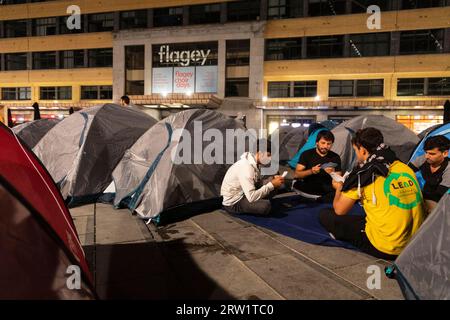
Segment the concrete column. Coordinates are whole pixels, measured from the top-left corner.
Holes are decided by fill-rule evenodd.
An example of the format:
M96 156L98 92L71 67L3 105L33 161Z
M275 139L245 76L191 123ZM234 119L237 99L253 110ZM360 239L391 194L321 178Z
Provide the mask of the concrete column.
M301 45L302 45L301 50L301 58L303 59L307 59L307 37L305 36L301 38L303 39L302 40Z
M146 45L145 43L145 55L144 53L145 58L144 77L144 94L147 95L151 95L152 93L152 45L151 43L147 43Z
M33 68L33 59L32 52L27 52L27 70L32 70Z
M114 45L113 52L113 59L114 63L113 66L113 101L118 102L125 91L125 49L124 45Z
M263 21L267 20L268 12L268 0L261 0L260 3L260 21Z
M4 54L0 54L0 71L4 71L5 69L5 56Z
M220 4L221 6L220 19L220 23L226 23L227 21L227 3L222 3Z
M396 56L400 54L400 32L396 31L395 32L391 32L391 38L390 47L391 45L390 51L390 55L392 56Z
M1 39L5 37L4 22L5 21L0 21L0 37Z
M116 12L114 12L114 20L113 24L114 24L113 30L114 32L118 32L120 29L120 12L118 11Z
M351 14L352 12L352 0L346 0L346 14Z
M183 26L185 26L189 25L189 6L184 6L183 9Z
M250 40L250 57L249 94L249 98L254 99L262 99L263 92L264 66L264 37L256 37L251 39Z
M218 42L218 76L217 93L218 97L223 99L225 96L225 91L226 69L226 40L222 39L221 38Z
M444 52L448 53L449 51L450 53L450 28L446 28L445 30L444 28Z
M27 36L29 37L33 36L33 19L28 19L26 23L27 29Z
M309 16L309 11L308 13L309 8L309 5L308 0L303 0L303 17L305 17Z
M154 26L154 10L152 9L148 9L147 12L147 27L149 28L153 28Z

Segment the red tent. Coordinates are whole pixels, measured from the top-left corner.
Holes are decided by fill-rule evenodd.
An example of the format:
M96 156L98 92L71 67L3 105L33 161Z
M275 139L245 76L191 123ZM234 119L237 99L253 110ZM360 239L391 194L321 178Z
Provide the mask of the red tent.
M0 299L93 299L95 295L92 285L92 278L72 219L59 192L50 176L31 151L22 145L17 138L8 128L0 123L0 284Z

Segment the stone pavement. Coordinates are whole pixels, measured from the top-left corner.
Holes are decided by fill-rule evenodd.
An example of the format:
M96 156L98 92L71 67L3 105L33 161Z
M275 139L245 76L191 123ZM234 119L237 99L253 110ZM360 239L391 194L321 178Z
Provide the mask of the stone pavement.
M386 278L383 271L387 262L361 253L346 249L313 245L290 238L253 225L220 211L215 211L161 227L146 224L127 210L116 210L105 204L96 204L96 213L93 205L70 209L94 277L97 291L101 299L285 299L403 299L396 281ZM381 289L368 290L366 283L369 276L366 268L371 265L379 265L381 272Z

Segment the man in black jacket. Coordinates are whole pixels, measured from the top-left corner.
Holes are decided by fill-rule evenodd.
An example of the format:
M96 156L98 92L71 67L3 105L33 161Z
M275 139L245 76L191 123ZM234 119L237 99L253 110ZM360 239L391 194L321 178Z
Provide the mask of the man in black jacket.
M408 165L416 172L420 171L425 181L425 184L422 191L426 205L428 213L432 211L441 198L448 190L450 186L450 167L448 158L450 145L450 140L444 136L440 135L428 138L424 144L425 155L417 158Z

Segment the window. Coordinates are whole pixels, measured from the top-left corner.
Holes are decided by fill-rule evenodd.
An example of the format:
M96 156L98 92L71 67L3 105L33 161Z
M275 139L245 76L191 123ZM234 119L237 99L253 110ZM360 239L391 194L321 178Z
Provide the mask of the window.
M250 61L250 42L249 38L244 40L226 40L226 66L248 66Z
M225 96L228 97L248 97L249 95L249 79L247 78L237 78L235 79L226 79L225 90Z
M33 69L37 70L38 69L56 69L56 58L57 52L55 51L50 51L48 52L34 52L32 56L33 56Z
M405 31L401 32L400 41L400 54L410 54L433 53L443 53L443 49L444 29L434 29L432 30L425 30Z
M354 95L354 81L352 80L330 80L329 83L329 97L353 97Z
M378 96L381 97L385 94L383 93L384 87L384 80L382 79L372 79L370 80L357 80L356 83L356 96L359 97L374 97Z
M268 19L275 19L294 18L303 16L303 1L295 0L268 0Z
M268 97L271 98L285 98L290 97L290 87L291 83L289 82L269 82L268 85Z
M344 14L346 13L346 0L309 0L309 11L308 16L324 16Z
M396 121L404 125L417 134L421 133L425 130L429 128L443 123L444 117L441 115L428 115L424 116L418 115L396 115Z
M181 7L178 7L174 8L164 8L154 9L154 26L156 27L171 26L179 26L183 24L183 8Z
M126 74L125 93L129 95L144 95L144 72L143 72L145 65L145 48L143 44L139 46L126 46L125 51L126 61L125 59Z
M296 81L292 84L294 85L293 90L294 97L316 97L317 95L317 81Z
M112 48L106 48L104 49L92 49L88 50L88 66L91 67L112 67L113 57L113 55Z
M5 54L5 70L7 71L20 70L27 70L27 53L7 53L9 54Z
M423 96L425 93L425 79L423 78L406 78L402 79L398 79L397 82L397 96Z
M338 57L343 57L343 47L344 49L343 40L343 36L322 36L318 37L307 37L307 58L315 58Z
M392 9L392 0L352 0L352 13L367 13L367 8L372 5L374 5L378 6L381 10L382 11L388 11Z
M329 80L329 97L374 97L378 96L382 97L384 95L383 91L384 87L384 79L372 79L368 80Z
M51 18L45 18L37 19L33 20L33 35L36 36L42 36L55 35L56 33L57 20L56 16Z
M63 86L65 87L40 87L40 100L71 100L72 98L72 87L68 86Z
M294 81L290 82L268 82L268 98L281 98L304 97L315 97L317 94L317 81Z
M421 8L436 7L445 6L445 0L402 0L402 9L410 9Z
M4 23L5 33L5 38L23 37L27 36L27 20L13 20L11 21L5 21Z
M227 3L227 17L228 21L244 21L259 20L260 14L260 0L246 0L244 1L235 1Z
M81 86L81 99L86 100L111 100L112 98L112 86Z
M114 27L114 13L101 13L97 14L92 14L88 15L88 32L94 32L113 31Z
M372 33L370 34L351 34L349 42L350 42L350 55L354 57L359 57L382 56L390 56L390 33Z
M121 12L120 15L120 29L121 29L146 28L147 26L147 10L140 10L136 11L129 11Z
M2 88L1 91L2 93L1 100L31 100L31 87L17 87L15 88Z
M60 56L60 68L62 69L81 68L85 66L84 61L84 50L68 50L66 51L61 51Z
M428 95L433 96L435 95L440 96L450 96L450 78L429 78L428 81Z
M78 26L74 26L70 25L71 29L68 28L67 21L70 17L71 16L63 16L59 17L59 33L62 34L80 33L84 32L84 26L83 22L85 17L86 16L80 15L80 28L75 28Z
M287 39L272 39L266 40L266 61L275 60L286 60L301 59L302 57L301 51L302 43L302 38L289 38Z
M211 4L209 5L205 5L191 6L189 9L189 24L199 24L216 23L220 23L220 18L221 4Z

